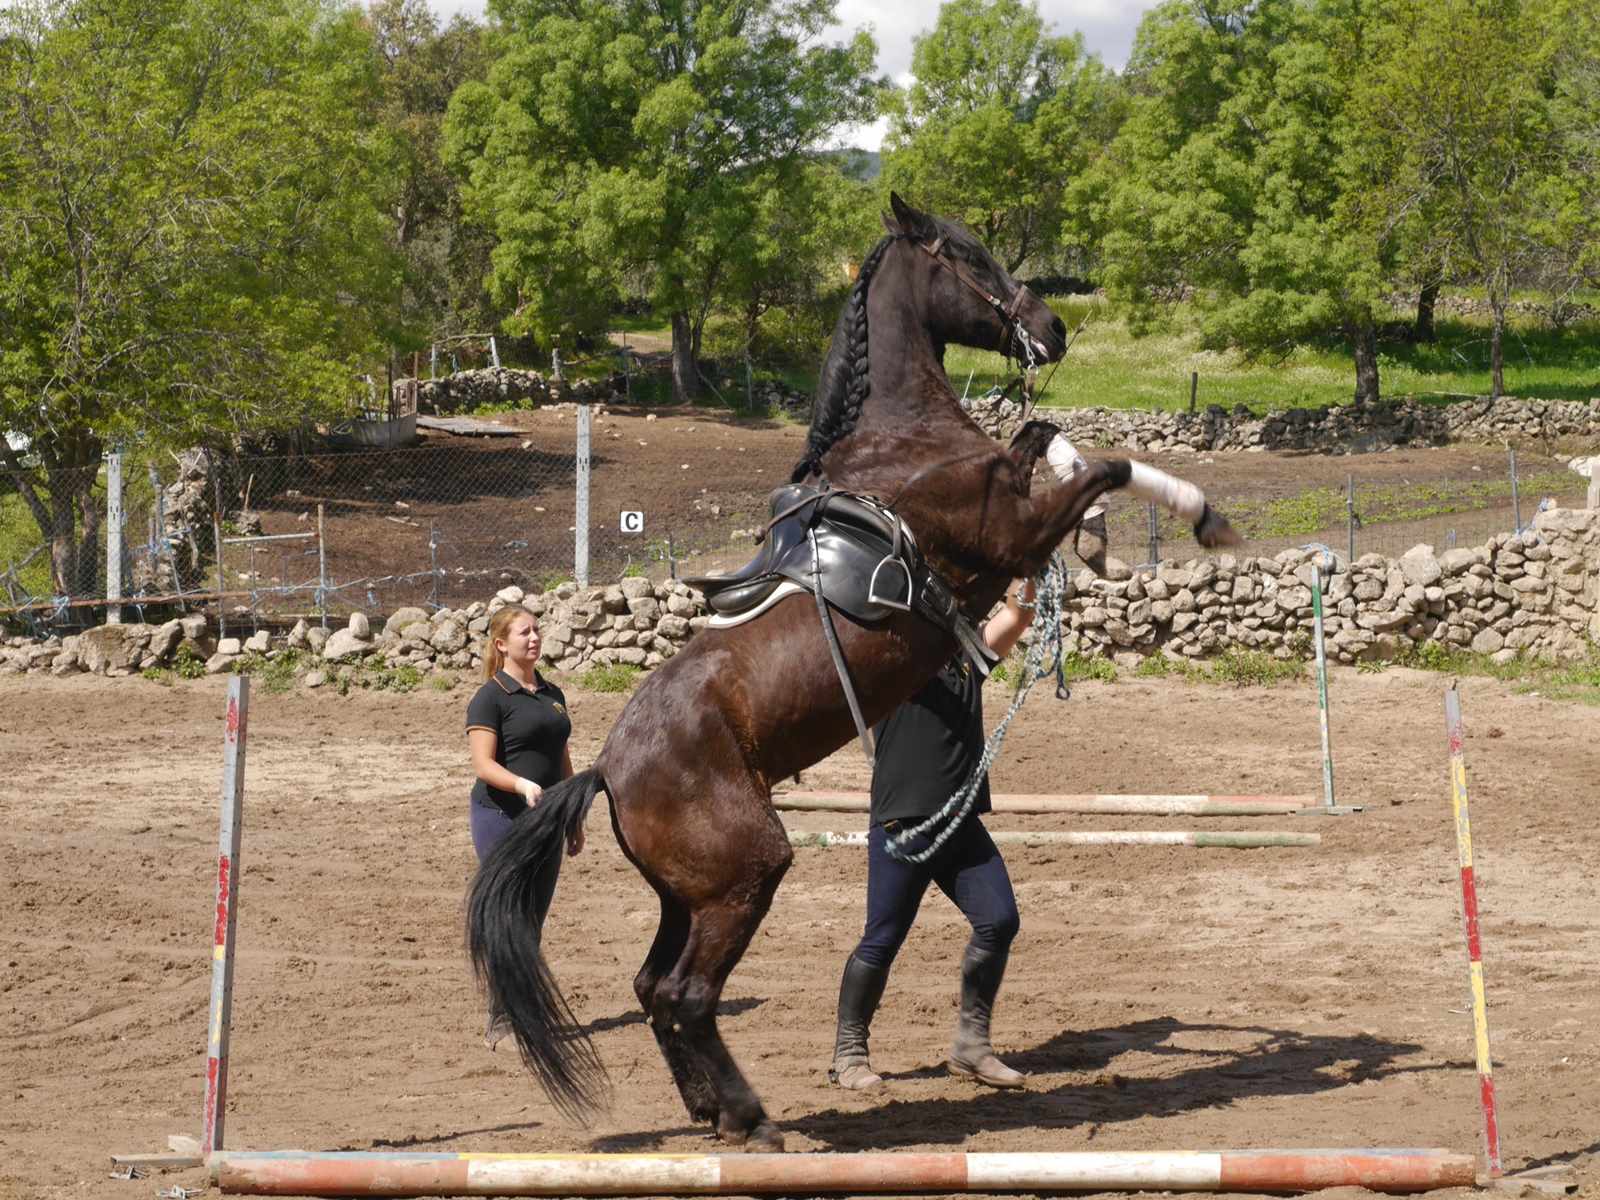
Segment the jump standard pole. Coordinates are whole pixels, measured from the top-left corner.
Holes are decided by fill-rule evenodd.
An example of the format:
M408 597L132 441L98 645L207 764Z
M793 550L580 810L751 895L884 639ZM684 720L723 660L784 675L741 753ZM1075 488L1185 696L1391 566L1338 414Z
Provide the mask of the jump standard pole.
M213 1178L223 1193L311 1196L398 1196L508 1195L537 1196L751 1195L1091 1191L1200 1191L1294 1193L1343 1186L1401 1195L1473 1183L1473 1156L1433 1149L1004 1153L585 1154L218 1152L209 1159Z

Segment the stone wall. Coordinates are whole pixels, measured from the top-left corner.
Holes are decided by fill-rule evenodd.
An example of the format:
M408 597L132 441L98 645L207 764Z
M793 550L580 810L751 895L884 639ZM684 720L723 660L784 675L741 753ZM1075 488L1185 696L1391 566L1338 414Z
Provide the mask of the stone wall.
M1345 405L1256 415L1241 406L1230 411L1216 405L1192 412L1085 408L1037 410L1035 415L1059 425L1080 448L1115 448L1153 452L1294 450L1327 453L1361 452L1401 445L1440 445L1458 442L1499 444L1537 439L1600 439L1600 397L1584 401L1553 401L1474 397L1443 404L1407 399L1360 406ZM1019 425L1021 409L1015 400L980 397L967 401L967 410L989 434L1008 441Z
M1580 658L1600 639L1600 511L1552 509L1539 514L1530 530L1495 537L1483 546L1435 554L1432 547L1419 545L1397 560L1366 554L1352 564L1335 554L1331 570L1320 570L1327 655L1336 662L1392 659L1409 647L1431 641L1492 656L1501 663L1515 657ZM1163 563L1158 569L1133 572L1115 563L1104 580L1080 570L1072 580L1064 618L1067 649L1127 660L1155 653L1202 659L1234 648L1264 651L1284 659L1308 656L1314 629L1312 551L1287 550L1272 558L1222 557Z
M229 670L247 652L273 657L296 650L312 687L344 668L412 666L420 671L475 671L490 615L507 603L524 603L540 617L545 665L564 673L612 663L650 669L671 658L708 619L702 597L681 582L629 578L611 586L580 588L569 582L549 593L525 596L516 586L460 610L400 608L378 628L362 613L332 632L301 622L285 635L262 630L246 638L215 639L200 615L156 625L107 625L68 638L8 638L0 648L0 675L28 673L127 675L187 658L212 673ZM1600 638L1600 509L1543 511L1522 535L1500 535L1480 547L1435 553L1428 545L1415 547L1397 561L1370 554L1350 563L1337 554L1322 575L1327 655L1335 662L1389 659L1430 641L1495 657L1578 658ZM1311 551L1288 550L1272 558L1222 556L1169 563L1136 572L1112 559L1105 579L1082 570L1069 580L1063 622L1066 647L1078 653L1110 656L1129 665L1152 653L1203 659L1232 649L1258 650L1286 659L1309 656L1313 631Z
M583 379L567 381L559 386L540 372L503 367L487 367L461 371L434 379L396 381L396 389L416 384L419 411L444 414L491 403L523 402L540 403L568 400L603 400L622 390L621 376L606 380Z

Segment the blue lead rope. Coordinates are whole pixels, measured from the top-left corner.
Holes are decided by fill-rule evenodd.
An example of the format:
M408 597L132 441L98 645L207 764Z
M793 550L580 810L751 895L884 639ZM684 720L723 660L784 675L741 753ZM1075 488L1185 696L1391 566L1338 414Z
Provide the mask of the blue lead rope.
M1036 682L1054 673L1058 681L1058 694L1065 690L1061 632L1066 570L1058 552L1053 552L1044 572L1036 582L1034 635L1025 657L1021 683L1006 714L986 741L984 750L971 776L936 812L921 822L886 839L885 851L898 861L919 864L931 859L970 815L978 792L1000 750L1010 724ZM913 852L906 848L912 841L931 833L933 838L926 848Z

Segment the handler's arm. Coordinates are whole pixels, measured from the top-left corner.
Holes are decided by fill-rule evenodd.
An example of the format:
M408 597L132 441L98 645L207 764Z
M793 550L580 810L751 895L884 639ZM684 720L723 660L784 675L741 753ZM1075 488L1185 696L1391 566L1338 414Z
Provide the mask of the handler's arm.
M982 635L986 644L997 656L1005 657L1016 644L1033 620L1034 585L1032 580L1022 580L1014 583L1008 590L1004 606L983 626Z
M532 781L516 775L496 761L497 736L491 729L474 727L468 730L469 744L473 768L476 776L490 786L503 791L521 794L530 805L537 804L543 790Z

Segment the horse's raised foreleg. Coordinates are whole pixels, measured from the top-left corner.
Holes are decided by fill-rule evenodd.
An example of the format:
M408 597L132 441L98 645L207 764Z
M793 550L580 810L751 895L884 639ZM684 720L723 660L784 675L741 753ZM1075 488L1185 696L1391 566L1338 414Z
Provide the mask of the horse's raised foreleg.
M719 1115L717 1095L703 1067L671 1019L658 1020L656 1016L656 994L661 981L679 961L688 939L690 922L688 908L663 889L660 893L661 919L655 939L644 963L634 981L635 992L689 1114L693 1120L716 1123Z
M1036 575L1055 548L1083 519L1086 513L1107 490L1123 489L1172 511L1193 526L1196 538L1207 549L1238 544L1242 540L1224 516L1212 509L1200 488L1158 469L1125 459L1095 460L1059 486L1035 497L1021 499L1024 511L1014 526L995 540L1014 575Z

